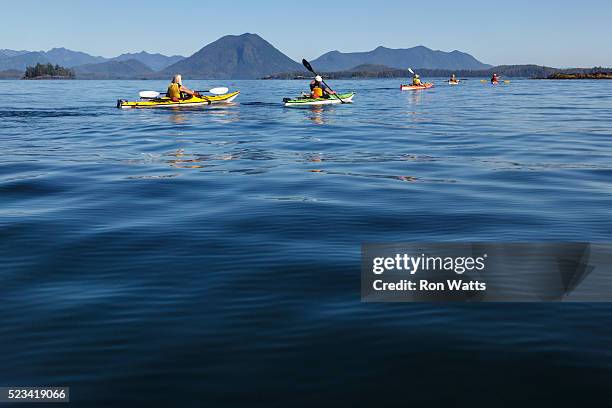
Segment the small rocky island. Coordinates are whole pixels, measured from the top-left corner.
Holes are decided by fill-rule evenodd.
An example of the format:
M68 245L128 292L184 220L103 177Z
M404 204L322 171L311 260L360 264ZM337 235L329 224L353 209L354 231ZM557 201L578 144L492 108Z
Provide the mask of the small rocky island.
M41 64L39 63L34 66L28 66L25 71L24 75L22 79L35 80L63 79L75 79L75 74L73 70L56 65L48 64Z

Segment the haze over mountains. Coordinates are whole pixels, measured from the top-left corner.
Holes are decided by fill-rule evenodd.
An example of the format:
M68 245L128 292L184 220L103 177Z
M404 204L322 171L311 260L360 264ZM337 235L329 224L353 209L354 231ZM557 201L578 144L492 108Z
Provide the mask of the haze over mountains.
M167 56L160 54L150 54L144 51L133 54L125 54L112 58L106 58L98 56L93 56L83 52L75 51L64 48L54 48L48 51L20 51L4 49L0 49L0 70L24 70L28 66L34 65L38 63L59 65L68 68L73 68L81 65L90 64L102 63L110 61L124 61L132 59L140 62L144 64L153 71L158 71L184 58L183 56Z
M134 59L129 59L121 61L117 60L106 61L102 63L80 65L73 68L77 78L98 79L122 79L147 78L154 74L153 70L143 63Z
M189 57L161 55L144 52L123 54L113 58L105 58L63 48L55 48L48 51L23 51L0 49L0 71L15 70L23 71L26 67L40 63L48 63L74 69L77 78L96 79L167 78L175 73L180 73L191 79L255 79L288 72L306 72L302 65L287 56L257 34L246 33L241 35L231 35L225 36L207 45ZM329 52L311 62L316 69L322 72L350 70L362 65L377 65L393 68L479 70L491 67L468 54L459 51L445 52L432 50L423 46L405 49L391 49L382 46L367 52L344 53L337 51Z
M158 53L152 54L142 51L139 53L124 53L117 57L113 58L114 61L122 61L135 60L140 62L149 68L154 71L159 71L179 61L184 59L185 57L177 55L173 56L166 56Z

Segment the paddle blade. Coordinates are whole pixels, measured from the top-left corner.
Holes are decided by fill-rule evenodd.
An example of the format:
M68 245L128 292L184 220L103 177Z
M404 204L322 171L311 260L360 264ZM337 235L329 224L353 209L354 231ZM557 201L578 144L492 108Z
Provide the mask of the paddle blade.
M409 66L408 70L410 73L414 75L414 72Z
M304 60L303 58L302 63L307 70L313 73L314 73L314 71L310 63L305 59Z
M208 92L212 94L219 95L227 94L229 92L229 88L225 87L218 87L216 88L210 89Z
M155 98L159 96L160 94L159 92L153 91L142 91L138 93L141 98Z

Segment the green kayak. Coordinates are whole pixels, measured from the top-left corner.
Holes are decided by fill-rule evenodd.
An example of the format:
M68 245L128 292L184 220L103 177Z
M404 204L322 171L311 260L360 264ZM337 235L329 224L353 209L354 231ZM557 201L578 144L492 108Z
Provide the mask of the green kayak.
M286 98L283 100L285 107L300 107L313 106L326 105L346 103L351 103L356 93L352 92L347 94L332 95L327 98L318 98L302 97L294 99Z

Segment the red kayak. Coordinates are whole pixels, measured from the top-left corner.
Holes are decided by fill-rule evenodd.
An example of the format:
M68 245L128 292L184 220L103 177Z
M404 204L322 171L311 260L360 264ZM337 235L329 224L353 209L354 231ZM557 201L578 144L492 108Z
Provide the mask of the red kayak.
M434 85L431 83L424 83L424 84L420 86L408 85L402 85L400 86L400 90L404 91L407 90L420 90L432 88Z

